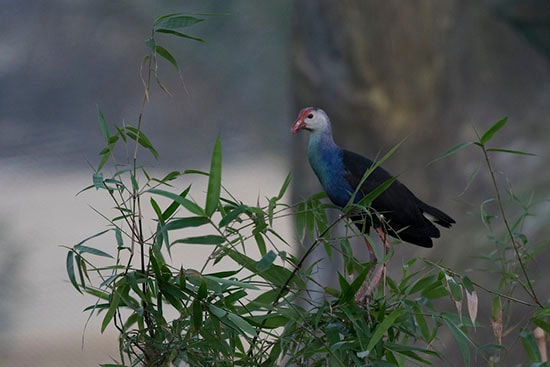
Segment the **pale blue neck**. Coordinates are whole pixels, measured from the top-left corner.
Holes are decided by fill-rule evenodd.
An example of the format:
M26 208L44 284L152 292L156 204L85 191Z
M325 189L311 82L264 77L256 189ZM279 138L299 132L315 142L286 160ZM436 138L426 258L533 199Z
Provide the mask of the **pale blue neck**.
M330 129L322 131L313 131L310 136L308 147L308 158L311 166L320 180L324 187L332 172L339 172L338 170L343 169L341 158L341 150L334 142Z

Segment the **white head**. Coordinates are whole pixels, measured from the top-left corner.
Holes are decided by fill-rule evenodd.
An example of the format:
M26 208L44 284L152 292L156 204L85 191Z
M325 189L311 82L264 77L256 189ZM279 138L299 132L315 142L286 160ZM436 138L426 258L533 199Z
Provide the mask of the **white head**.
M306 107L300 111L296 120L293 124L291 131L294 134L298 133L301 130L307 130L311 132L318 131L330 131L331 129L329 117L327 115L323 110L315 107Z

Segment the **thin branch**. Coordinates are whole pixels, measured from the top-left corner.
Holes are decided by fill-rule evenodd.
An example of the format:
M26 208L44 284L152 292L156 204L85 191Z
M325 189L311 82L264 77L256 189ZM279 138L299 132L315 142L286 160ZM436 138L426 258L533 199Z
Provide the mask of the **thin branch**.
M544 307L538 298L535 291L533 287L517 245L515 240L513 234L503 207L502 200L499 188L497 184L495 174L493 168L489 159L487 151L484 145L480 145L482 149L484 155L485 161L489 171L493 186L495 190L498 206L505 226L508 234L512 242L512 246L524 277L526 281L526 284L519 282L532 299L536 302L539 307Z

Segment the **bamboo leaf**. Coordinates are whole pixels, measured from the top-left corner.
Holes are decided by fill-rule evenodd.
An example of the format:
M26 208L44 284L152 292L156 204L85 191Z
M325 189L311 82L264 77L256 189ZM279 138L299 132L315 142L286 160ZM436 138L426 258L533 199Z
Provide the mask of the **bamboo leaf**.
M108 229L103 231L102 231L86 238L78 243L75 247L78 247L84 243L92 239L102 235L111 230Z
M109 132L105 117L104 116L99 106L97 106L97 110L98 122L99 120L101 130L106 141L109 142L110 135Z
M537 362L541 361L541 357L537 345L536 341L532 333L527 329L523 328L520 333L520 338L525 351L527 353L528 357L531 362Z
M290 172L286 177L284 182L276 198L276 200L280 200L283 197L287 190L291 182L292 177Z
M173 202L178 204L190 211L190 212L199 216L204 216L205 214L204 210L199 206L195 203L187 199L182 195L183 193L179 195L174 193L159 189L152 189L145 191L153 194L160 195L173 200ZM184 191L185 192L188 190Z
M203 43L206 43L206 40L193 36L169 29L165 29L161 28L162 29L157 29L156 32L168 34L173 35L179 37L188 39Z
M233 313L228 313L227 316L228 320L232 322L238 329L244 333L246 333L253 336L256 336L256 332L255 328L251 325L245 319L238 315Z
M66 264L66 269L71 283L78 292L82 294L82 291L81 291L77 281L74 269L74 254L71 250L67 253Z
M154 30L157 31L161 29L177 29L191 26L200 22L204 21L204 19L195 17L178 14L169 14L171 15L164 16L157 19L154 24Z
M233 286L241 288L252 289L257 290L260 289L252 284L235 280L231 279L227 279L219 277L212 275L203 275L203 278L207 280L213 281L223 285L229 286Z
M203 235L205 236L189 237L185 238L174 241L171 245L178 244L178 243L191 244L218 245L225 241L225 238L222 236L216 235Z
M400 317L404 310L400 308L397 308L388 315L384 319L378 326L374 332L368 344L366 349L366 353L370 353L370 352L382 338L388 330L395 322L398 317Z
M265 241L261 233L254 233L254 238L255 240L259 251L262 256L265 256L267 250Z
M192 320L193 326L195 331L199 331L201 329L202 323L202 307L201 303L199 299L195 299L192 304Z
M169 62L178 70L180 70L179 66L176 59L175 58L168 50L163 47L159 45L156 45L155 50L157 54L161 56Z
M459 144L450 149L438 157L428 163L428 165L430 165L438 161L446 158L469 146L475 143L471 141L467 141Z
M186 228L191 227L198 227L209 223L209 218L201 216L193 217L180 218L172 220L165 225L165 230L173 230Z
M256 268L258 272L262 272L266 270L271 267L276 258L276 253L271 250L265 254L262 258L261 260L256 263Z
M447 318L448 317L442 317L445 323L453 335L459 346L464 362L465 367L470 365L471 356L470 355L469 344L473 344L468 336L456 325L454 321Z
M117 310L118 306L120 302L120 298L116 290L112 295L112 299L109 304L109 308L106 313L102 322L101 329L101 333L103 333L108 325L110 323L114 316Z
M134 127L127 125L125 127L126 131L126 135L143 147L149 150L155 159L158 159L158 152L154 148L151 142L148 137L144 133L144 132Z
M96 189L96 190L101 189L105 189L106 187L103 180L103 174L100 172L94 172L93 177L92 175L93 185ZM105 162L99 164L101 165L98 168L99 171ZM105 159L108 159L108 155L107 158Z
M98 256L102 257L113 258L111 255L101 250L87 246L82 245L78 245L74 247L74 250L79 252L79 254L88 253Z
M497 122L492 126L484 133L480 139L480 144L485 145L494 135L497 132L506 124L508 118L506 117Z
M222 162L221 145L221 141L218 135L214 148L211 161L208 184L208 188L205 207L206 216L211 217L217 208L219 202L221 187L221 168Z
M174 200L162 214L162 219L165 220L165 221L175 213L177 209L180 205L178 202L175 201ZM181 192L178 196L182 198L185 198L189 192L192 186L188 186L186 189Z
M229 224L238 218L240 214L244 213L248 211L248 207L244 205L240 205L227 212L227 213L221 220L218 225L221 228Z
M537 156L536 154L526 152L515 150L506 149L496 148L489 148L485 150L488 152L497 152L514 154L518 155Z

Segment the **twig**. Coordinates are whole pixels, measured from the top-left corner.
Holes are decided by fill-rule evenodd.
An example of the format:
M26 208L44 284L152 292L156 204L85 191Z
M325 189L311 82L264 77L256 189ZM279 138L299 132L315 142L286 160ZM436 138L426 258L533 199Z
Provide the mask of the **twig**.
M505 213L499 188L497 184L493 168L489 159L485 146L482 143L481 146L484 156L490 175L495 192L498 205L502 218L508 234L512 242L512 246L524 277L526 281L526 284L520 283L524 289L529 295L537 304L539 307L543 308L544 307L541 302L540 302L532 285L532 283L527 273L526 268L513 235L511 228L508 222L507 217Z

